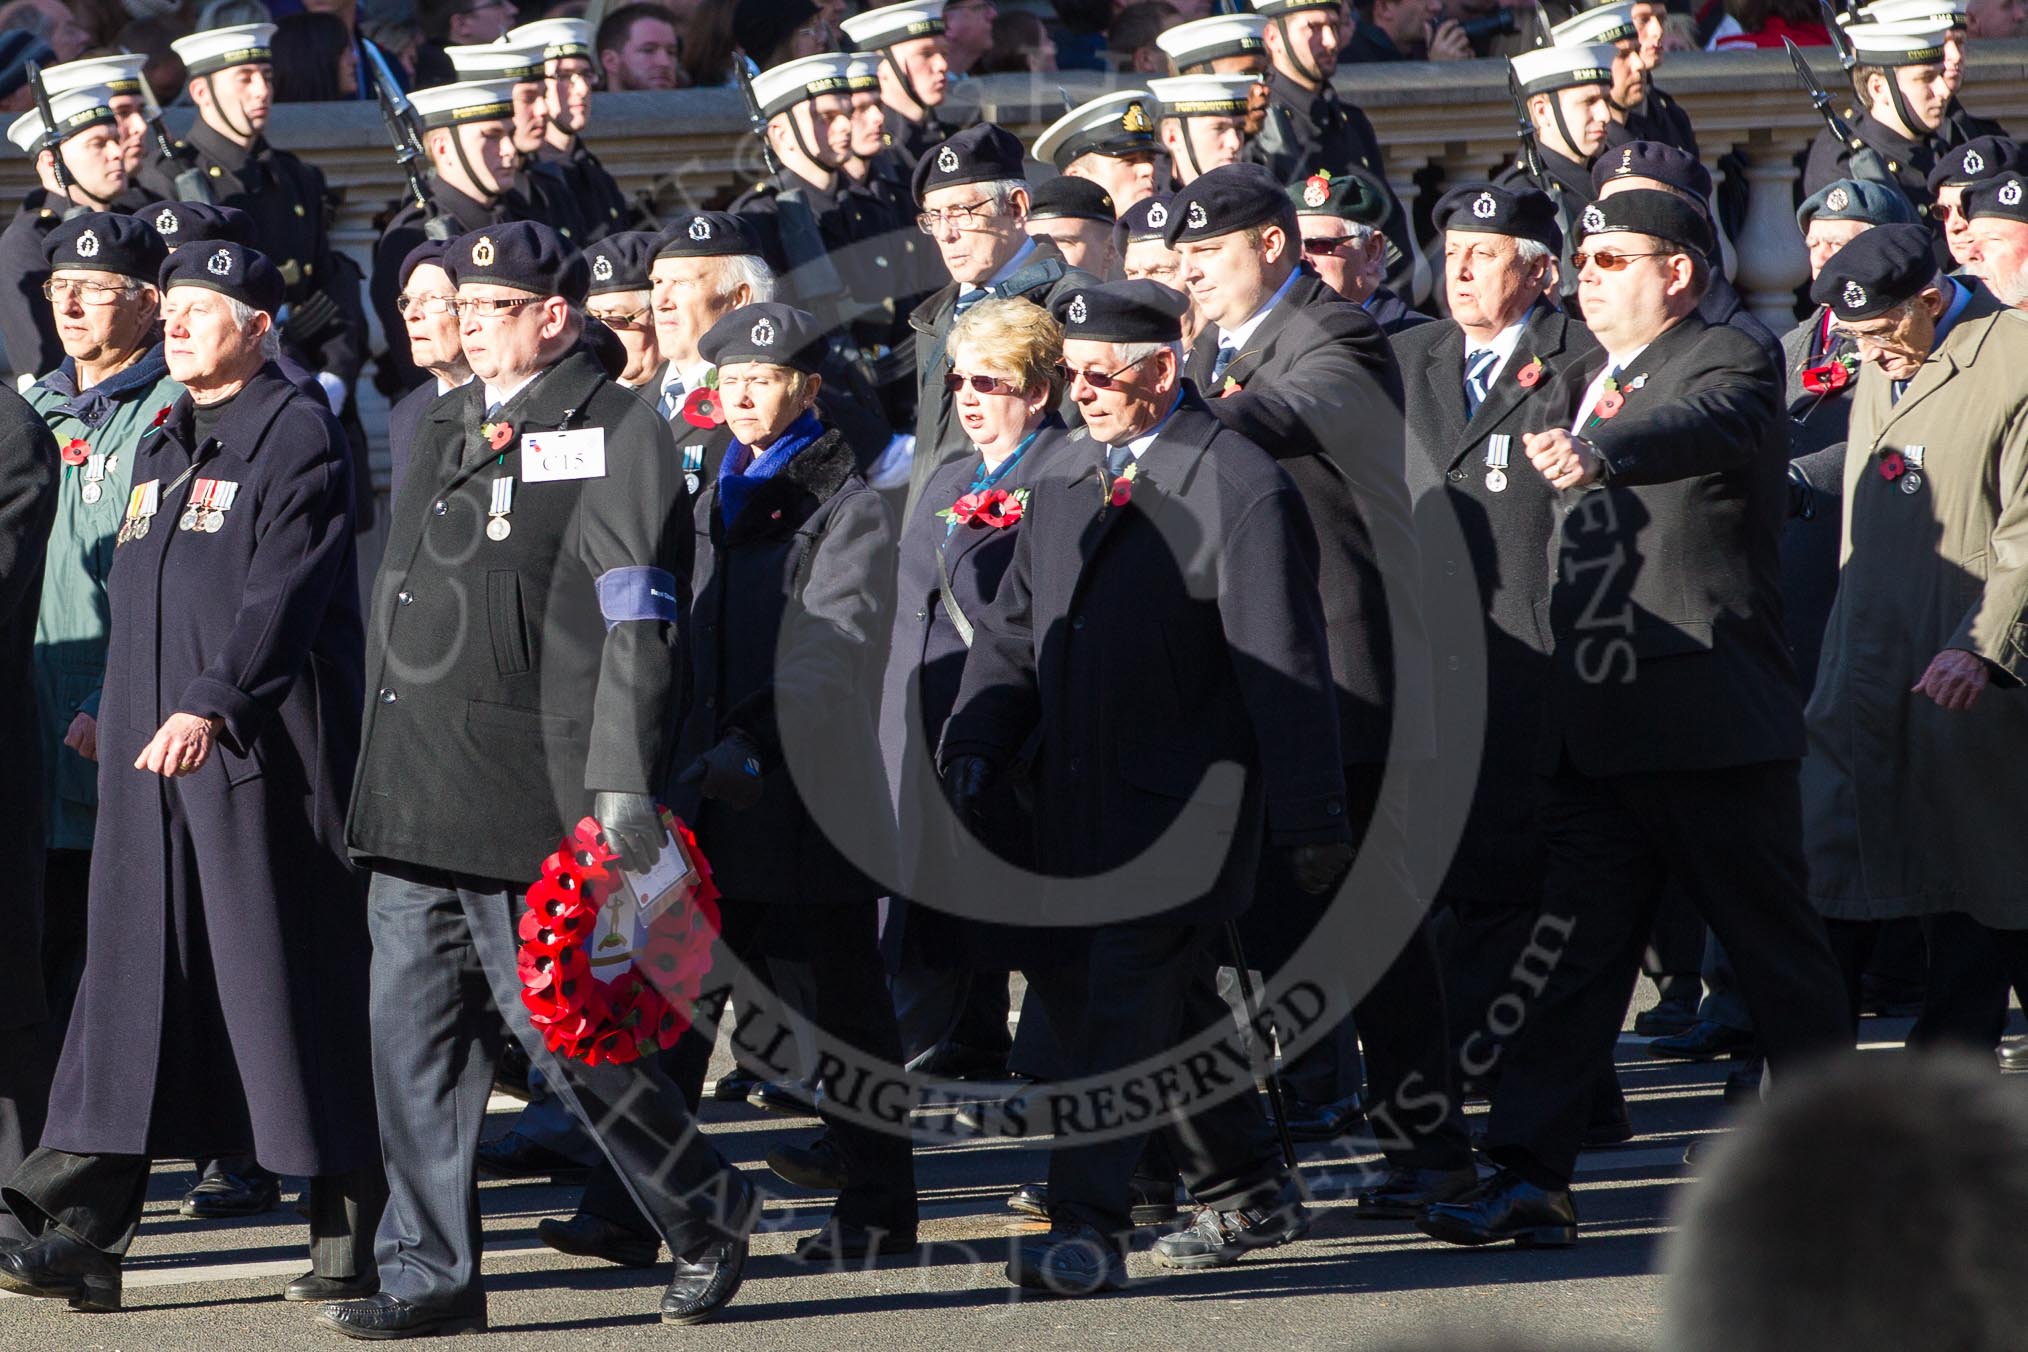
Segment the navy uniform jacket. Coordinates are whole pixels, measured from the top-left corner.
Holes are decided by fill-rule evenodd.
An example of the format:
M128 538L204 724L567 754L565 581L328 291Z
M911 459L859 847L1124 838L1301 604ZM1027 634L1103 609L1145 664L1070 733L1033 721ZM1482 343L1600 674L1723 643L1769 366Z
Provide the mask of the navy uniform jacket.
M396 307L401 265L409 253L426 239L425 213L408 201L393 214L376 245L369 291L373 311L379 320L387 347L379 358L377 385L391 401L426 381L428 375L410 360L405 326ZM446 185L433 174L426 178L435 212L448 220L451 239L484 226L525 218L506 198L483 204Z
M943 746L943 762L968 754L985 756L1007 774L1017 759L1033 768L1038 864L1046 876L1085 876L1128 867L1117 892L1147 922L1188 925L1237 916L1251 900L1262 848L1348 840L1330 659L1316 586L1317 544L1298 488L1267 454L1215 418L1186 381L1180 404L1141 458L1125 504L1106 506L1099 445L1077 434L1034 487L1008 571L981 618ZM1185 836L1176 848L1150 849L1179 819Z
M674 440L678 464L685 475L686 490L693 499L700 493L705 485L715 480L723 457L732 440L730 431L722 422L716 427L700 428L691 424L679 411L667 420ZM666 360L658 366L638 392L641 398L652 405L658 404L661 389L668 372Z
M1534 815L1538 794L1533 749L1553 647L1548 622L1553 540L1562 517L1556 493L1527 460L1522 434L1569 424L1584 387L1572 370L1598 350L1584 325L1544 301L1529 311L1521 339L1476 412L1467 419L1464 392L1465 337L1452 320L1425 326L1394 340L1408 388L1407 459L1422 566L1422 594L1434 676L1438 757L1428 787L1448 802L1469 801L1471 810L1453 856L1428 852L1437 874L1417 879L1424 893L1498 900L1527 896L1540 886L1544 857ZM1488 487L1487 455L1495 436L1508 437L1504 488ZM1540 370L1526 386L1521 373L1539 360Z
M676 647L692 554L685 495L666 427L650 406L608 377L592 352L579 346L510 400L500 415L516 439L497 453L481 439L484 389L476 380L429 405L417 434L372 599L363 741L346 838L355 858L398 862L526 887L541 861L588 812L595 790L649 793L659 786L681 680ZM604 429L604 474L531 483L527 435L560 428L568 413L570 430ZM495 480L514 477L507 539L486 534ZM607 592L624 612L655 615L608 624Z
M1640 107L1629 112L1624 127L1630 139L1658 142L1673 146L1694 157L1699 155L1698 143L1690 119L1677 102L1664 91L1651 85L1646 99Z
M4 342L8 368L16 375L40 376L54 369L65 355L56 334L52 308L40 289L51 273L41 245L46 235L60 223L67 205L41 188L31 189L15 217L0 235L0 326L0 342Z
M538 160L521 166L508 193L508 200L517 218L535 220L551 226L566 240L581 249L593 241L573 188L558 165L548 161Z
M349 387L365 366L367 333L358 267L331 246L327 222L331 198L322 171L257 136L250 147L240 147L199 118L191 123L185 144L194 155L195 166L206 175L216 202L246 211L254 221L256 245L283 274L286 305L298 312L312 295L326 295L334 311L326 323L283 325L284 336L305 368L333 373ZM138 181L151 192L173 198L175 177L183 165L156 157L141 169Z
M144 536L117 544L108 584L113 625L98 723L100 792L85 971L51 1099L44 1144L66 1151L176 1157L248 1149L272 1169L302 1176L347 1171L378 1159L367 1031L368 941L363 882L343 855L343 801L357 746L362 649L348 448L324 401L299 390L269 363L228 404L211 437L198 444L188 393L134 454L133 485L157 484L160 504ZM168 781L133 764L165 719L177 711L223 722L212 756L196 773ZM179 529L202 478L238 485L216 531Z
M707 483L694 508L696 584L689 629L689 699L671 766L677 774L736 729L761 747L763 789L758 803L741 811L699 796L695 784L671 783L667 801L696 831L719 888L730 903L826 904L873 900L885 891L832 842L847 839L878 853L873 872L888 873L890 820L876 732L878 673L890 622L894 543L884 504L857 472L850 447L830 428L750 493L736 521L723 521L716 479ZM778 952L783 935L762 938L763 949Z
M573 137L570 149L560 154L545 150L543 163L555 169L561 176L583 222L585 232L578 242L582 248L615 233L631 230L658 228L658 222L641 211L579 137Z
M22 398L9 389L0 392L0 690L10 702L8 751L0 765L0 857L10 861L11 886L0 904L0 918L18 952L26 956L0 988L0 1030L23 1029L47 1018L42 965L34 956L40 949L42 924L42 869L45 843L44 734L39 735L34 643L46 545L58 505L59 467L57 445L49 428Z
M962 126L945 124L940 117L941 109L930 109L922 122L911 121L890 106L884 106L883 154L889 156L904 182L911 182L915 166L922 156L935 148Z
M1869 113L1850 122L1855 138L1879 152L1904 195L1915 208L1919 219L1941 234L1941 227L1934 215L1934 200L1928 189L1927 175L1934 166L1938 143L1930 138L1912 141L1875 120ZM1849 166L1853 148L1836 140L1827 129L1819 133L1811 145L1806 163L1800 193L1806 198L1837 179L1854 177ZM1948 253L1941 255L1940 262L1948 265Z
M1579 274L1572 262L1582 208L1596 199L1589 167L1538 143L1537 150L1544 172L1542 179L1532 175L1518 159L1493 178L1494 185L1516 191L1532 186L1546 193L1556 206L1565 245L1559 259L1561 294L1567 307L1574 306Z
M1389 287L1381 286L1363 304L1363 308L1385 335L1391 336L1415 327L1433 322L1434 317L1415 310Z
M1401 439L1402 377L1388 341L1365 310L1328 288L1305 264L1285 297L1270 311L1229 366L1207 406L1220 421L1274 457L1300 490L1320 546L1319 580L1337 696L1343 764L1374 764L1432 754L1434 736L1428 699L1427 650L1414 594L1417 550L1411 527ZM1186 373L1202 387L1216 358L1218 331L1207 324L1186 364Z
M1783 628L1776 545L1787 510L1787 444L1778 374L1751 340L1730 327L1711 327L1693 313L1655 339L1619 377L1626 403L1611 419L1589 418L1583 431L1611 466L1605 484L1569 494L1559 546L1562 569L1551 597L1556 651L1539 769L1552 772L1563 761L1585 775L1698 771L1801 757L1803 748L1800 702ZM1605 358L1591 356L1571 379L1589 381Z

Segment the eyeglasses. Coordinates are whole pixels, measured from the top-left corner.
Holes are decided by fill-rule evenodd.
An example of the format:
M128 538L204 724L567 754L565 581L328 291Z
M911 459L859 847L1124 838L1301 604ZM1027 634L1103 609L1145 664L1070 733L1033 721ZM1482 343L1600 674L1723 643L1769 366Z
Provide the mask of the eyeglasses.
M652 327L652 315L649 309L643 308L638 310L602 312L586 310L587 317L598 321L615 330Z
M1348 236L1341 237L1303 237L1301 242L1304 252L1315 254L1332 254L1345 245L1359 242Z
M544 297L529 296L518 298L486 298L455 300L449 303L449 312L461 318L494 318L510 313L527 305L539 303Z
M1112 388L1118 376L1154 355L1152 351L1110 372L1090 370L1075 370L1060 362L1056 370L1067 385L1081 379L1093 390L1104 390Z
M944 375L944 384L947 391L956 395L968 383L975 392L982 395L1014 395L1023 392L1011 379L983 374L969 374L952 371Z
M456 315L457 304L454 296L441 293L426 295L414 295L403 293L396 297L397 312L406 318L411 312L432 315Z
M997 203L990 198L970 205L953 207L938 211L923 211L917 215L916 222L921 233L933 235L946 223L959 230L979 228L980 223L997 215Z
M42 291L45 299L58 303L66 303L75 298L90 306L101 307L111 305L134 291L133 283L109 284L93 281L53 280L44 280Z
M1622 253L1604 250L1593 252L1580 250L1573 253L1572 262L1575 269L1581 272L1589 263L1593 263L1602 271L1619 271L1625 269L1634 259L1671 256L1671 251L1655 251L1640 253Z

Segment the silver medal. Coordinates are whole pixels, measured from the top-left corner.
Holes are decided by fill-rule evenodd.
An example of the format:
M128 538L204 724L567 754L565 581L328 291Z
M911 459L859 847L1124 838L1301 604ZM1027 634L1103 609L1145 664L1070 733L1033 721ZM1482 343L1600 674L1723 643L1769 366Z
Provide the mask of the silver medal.
M145 516L134 519L130 539L137 540L143 538L148 534L151 517Z
M83 484L80 492L81 500L88 505L95 504L101 500L102 494L102 486L98 483L89 481Z
M199 523L197 528L206 533L218 533L222 528L224 518L222 512L214 511L205 514Z
M507 539L511 532L511 525L507 517L503 515L490 518L486 528L486 533L489 539L497 542Z
M1508 484L1508 478L1504 471L1496 468L1488 471L1485 480L1486 487L1491 492L1498 493L1504 491Z
M685 479L688 493L694 497L700 490L701 481L699 475L695 472L686 472Z
M196 529L198 525L198 511L193 507L185 510L180 517L178 523L178 529L184 531L191 531Z
M1920 473L1910 469L1900 479L1900 491L1904 494L1912 495L1920 490L1922 486L1922 477Z

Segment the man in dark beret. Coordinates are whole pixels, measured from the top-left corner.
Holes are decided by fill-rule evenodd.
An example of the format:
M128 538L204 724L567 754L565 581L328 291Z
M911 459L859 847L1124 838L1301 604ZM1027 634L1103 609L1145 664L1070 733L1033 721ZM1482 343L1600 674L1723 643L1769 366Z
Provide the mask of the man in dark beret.
M1713 240L1705 216L1673 194L1631 189L1586 207L1580 217L1580 295L1601 351L1575 369L1581 388L1570 422L1520 436L1514 466L1567 495L1548 612L1555 647L1535 768L1546 776L1539 822L1548 857L1540 931L1560 955L1527 1003L1520 1029L1504 1046L1485 1149L1500 1171L1458 1200L1427 1207L1418 1226L1448 1243L1570 1245L1578 1230L1569 1186L1601 1066L1609 1064L1643 945L1665 889L1678 887L1733 958L1761 1040L1778 1076L1846 1044L1838 967L1804 895L1797 765L1802 749L1800 702L1780 622L1775 545L1787 502L1786 447L1776 371L1749 338L1697 316Z
M948 335L957 316L981 299L1021 297L1045 306L1072 287L1094 284L1094 276L1072 267L1049 246L1038 245L1025 229L1032 195L1025 177L1025 151L1017 138L994 123L981 123L954 135L916 162L912 183L919 228L935 242L950 281L918 306L909 318L914 331L918 397L909 506L934 468L951 454L970 454L970 444L952 416L953 398L942 382L949 366Z
M1181 371L1181 296L1155 282L1073 286L1051 306L1065 330L1064 359L1085 423L1036 485L1001 598L981 616L941 755L947 793L962 819L1030 743L1040 870L1075 893L1083 876L1121 871L1066 901L1065 913L1090 926L1088 1010L1072 1075L1105 1075L1161 1055L1230 1017L1215 988L1216 967L1230 959L1225 926L1248 906L1264 853L1274 853L1305 893L1321 894L1338 883L1351 860L1315 534L1292 483L1267 454L1215 418ZM1248 1075L1187 1114L1154 1113L1135 1128L1096 1131L1080 1119L1050 1122L1049 1233L1018 1245L1007 1267L1012 1282L1070 1296L1120 1288L1126 1281L1123 1238L1130 1230L1130 1177L1145 1148L1169 1154L1200 1207L1190 1227L1156 1241L1155 1261L1174 1268L1214 1267L1302 1236L1310 1224ZM1187 802L1218 760L1239 762L1228 833L1189 831ZM989 902L1033 915L1032 887ZM1188 654L1189 682L1171 678L1177 654ZM1176 855L1164 832L1198 842Z
M1112 199L1100 185L1088 179L1062 174L1033 188L1027 226L1030 238L1049 242L1069 266L1102 278L1113 271L1112 241L1117 218Z
M397 305L414 360L432 379L411 391L389 410L390 499L400 494L409 456L424 410L440 396L470 380L472 371L463 353L455 291L445 260L451 241L426 240L415 247L402 264Z
M587 317L597 321L616 334L627 356L619 381L630 388L643 389L661 364L655 333L649 270L660 233L625 231L608 235L585 250L590 278L586 308Z
M1383 232L1394 201L1388 188L1374 176L1357 168L1335 174L1322 169L1286 189L1297 208L1303 257L1333 291L1362 306L1387 335L1430 321L1430 316L1417 312L1386 285L1385 278L1401 254Z
M652 1060L595 1066L551 1052L523 1006L515 927L542 858L587 815L630 873L650 869L668 843L654 803L681 683L674 639L687 593L694 532L679 464L665 424L641 398L611 382L579 334L591 274L583 257L547 225L517 221L464 234L445 253L474 380L425 411L373 595L364 726L345 843L371 876L367 912L374 938L373 1063L390 1186L403 1223L379 1252L378 1295L326 1307L320 1321L349 1336L396 1337L484 1326L486 1300L467 1219L476 1207L473 1151L493 1077L502 1016L551 1089L586 1128L676 1259L661 1318L683 1324L709 1318L738 1288L756 1197L695 1130L681 1093ZM477 623L478 637L446 653L441 635ZM454 977L477 966L483 992ZM469 609L473 595L496 598L486 614ZM686 1142L672 1159L657 1142Z
M2016 169L1965 194L1964 209L1967 220L1967 250L1971 265L1996 297L2009 307L2028 307L2028 169Z
M1857 343L1860 363L1845 454L1845 529L1839 579L1808 711L1803 796L1810 893L1845 964L1852 1022L1857 1023L1857 978L1881 919L1923 916L1933 974L1996 964L2007 982L2028 983L2028 908L2008 882L2025 846L2006 813L2024 769L2016 754L2025 711L2013 696L2022 681L2021 628L2028 615L2028 580L2006 538L2028 508L2020 466L2028 420L2028 326L1995 295L1938 272L1925 227L1884 224L1856 238L1826 262L1811 291ZM1924 1033L1990 1050L2006 1000L2002 982L1932 980ZM1978 229L1982 199L2022 180L2011 174L1966 195ZM1882 813L1895 829L1868 830L1854 803ZM1948 869L1951 886L1938 887L1939 867Z
M186 244L211 240L226 240L249 247L258 247L254 218L238 207L196 202L162 202L137 213L137 218L146 221L156 230L170 253Z
M1970 264L1966 244L1968 222L1961 205L1967 189L2028 166L2016 142L2001 136L1979 136L1941 155L1927 178L1928 190L1936 205L1933 219L1940 221L1951 257L1961 269Z

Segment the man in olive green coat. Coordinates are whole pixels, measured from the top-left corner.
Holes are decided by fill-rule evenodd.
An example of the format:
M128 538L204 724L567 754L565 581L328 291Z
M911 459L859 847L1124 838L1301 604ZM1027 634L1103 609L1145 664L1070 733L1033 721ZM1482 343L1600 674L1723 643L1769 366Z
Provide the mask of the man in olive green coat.
M1993 1045L2006 1007L1999 969L2028 989L2028 837L2019 814L2028 789L2028 471L2028 319L1937 270L1924 227L1888 224L1863 233L1827 261L1811 291L1857 343L1861 362L1846 451L1840 580L1806 717L1809 743L1802 781L1810 891L1844 963L1856 1023L1857 981L1876 920L1927 916L1933 977L1922 1023L1925 1036Z

